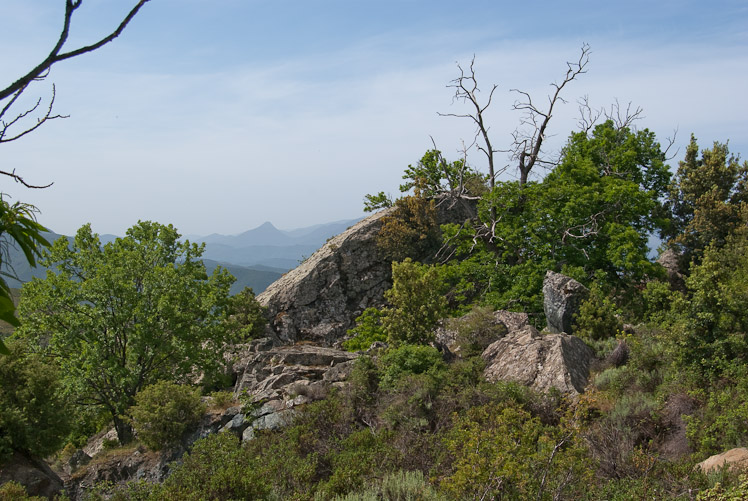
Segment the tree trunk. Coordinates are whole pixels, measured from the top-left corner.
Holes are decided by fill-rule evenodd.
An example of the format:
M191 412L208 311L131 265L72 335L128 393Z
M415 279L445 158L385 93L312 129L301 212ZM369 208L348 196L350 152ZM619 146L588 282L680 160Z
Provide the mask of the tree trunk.
M121 416L115 416L113 419L115 428L120 445L125 445L132 441L134 437L134 434L132 426L126 419Z

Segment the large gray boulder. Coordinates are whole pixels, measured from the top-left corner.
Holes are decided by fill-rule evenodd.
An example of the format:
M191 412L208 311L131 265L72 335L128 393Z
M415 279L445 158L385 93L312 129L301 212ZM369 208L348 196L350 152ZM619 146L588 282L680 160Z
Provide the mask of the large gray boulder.
M269 326L275 336L285 343L301 340L307 340L330 345L345 335L347 330L352 327L356 317L369 307L382 306L384 291L391 286L391 264L382 259L376 245L376 236L382 224L382 218L392 211L385 210L374 214L356 224L341 234L331 239L321 248L297 267L284 275L257 297L258 302L268 308Z
M581 339L563 333L542 335L533 326L527 325L520 329L509 333L501 339L493 343L483 352L482 357L487 363L483 376L490 382L503 381L514 381L542 392L555 388L566 394L578 394L583 392L587 384L590 364L594 356L593 352Z
M547 328L552 333L562 333L573 334L573 318L578 313L581 303L589 297L589 290L580 283L570 277L548 270L543 283L544 311L547 321Z
M6 462L0 465L0 485L12 481L16 482L22 485L30 496L38 496L52 498L60 494L63 488L63 482L60 478L42 459L18 452L14 452Z
M378 212L362 220L341 234L334 237L296 268L288 272L256 297L258 302L267 308L269 319L269 336L274 337L281 343L290 343L303 340L330 346L344 337L349 329L354 326L355 320L367 307L380 307L384 305L384 292L391 287L391 262L382 255L377 246L377 236L383 224L383 218L392 215L395 209L390 208ZM475 216L475 200L469 199L443 197L436 202L436 218L438 224L453 223L462 223ZM428 256L411 256L415 259L422 259Z

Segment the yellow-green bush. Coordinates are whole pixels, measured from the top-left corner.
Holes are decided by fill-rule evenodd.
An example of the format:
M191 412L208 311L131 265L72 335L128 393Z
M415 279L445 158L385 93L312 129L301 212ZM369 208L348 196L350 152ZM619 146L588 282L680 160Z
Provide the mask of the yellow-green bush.
M197 424L205 410L198 390L185 385L181 385L167 381L162 381L147 387L136 396L136 405L131 408L132 424L141 442L151 449L159 450L169 446L176 442L188 428Z

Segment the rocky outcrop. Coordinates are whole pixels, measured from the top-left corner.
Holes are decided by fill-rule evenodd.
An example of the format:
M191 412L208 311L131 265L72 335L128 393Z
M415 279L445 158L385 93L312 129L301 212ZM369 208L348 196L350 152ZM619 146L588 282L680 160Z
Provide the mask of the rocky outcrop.
M657 259L657 263L663 266L667 274L668 280L673 290L685 292L686 290L685 279L681 265L682 257L674 250L669 248L662 253Z
M12 481L16 482L23 486L30 496L38 496L51 498L61 493L63 486L63 482L57 474L41 459L15 452L7 461L0 466L0 485Z
M283 343L287 343L303 340L331 346L346 335L347 330L353 327L356 318L368 307L381 307L384 303L384 292L391 287L391 263L381 255L375 242L382 225L384 217L392 215L394 207L376 213L362 220L341 234L334 237L296 268L290 271L268 287L257 299L268 310L270 335ZM476 200L446 197L436 201L437 224L462 223L476 215ZM424 256L411 256L416 260Z
M553 333L562 333L573 334L573 317L579 310L580 305L589 296L589 290L577 281L569 277L549 270L546 274L543 284L544 305L544 311L547 321L548 330Z
M318 343L330 345L337 339L344 336L347 330L352 327L355 319L365 308L381 306L384 292L391 286L391 265L380 257L376 244L376 236L382 224L381 218L392 211L384 210L364 219L341 234L333 238L296 268L287 273L257 296L257 300L268 309L270 330L283 342L293 342L297 340L310 340Z
M269 339L261 339L248 344L241 350L238 361L233 367L238 379L234 391L237 399L254 403L256 408L246 414L236 418L239 422L230 429L246 440L253 438L256 431L264 429L273 429L286 425L291 421L296 407L323 398L327 393L329 387L341 384L346 378L357 355L352 353L310 344L299 344L291 346L274 346Z
M542 335L533 327L528 325L507 335L492 344L483 352L482 357L487 363L483 376L490 382L503 380L517 382L542 392L555 388L566 394L575 394L582 393L587 383L590 364L594 356L593 352L581 339L563 333Z
M726 467L732 471L739 471L748 472L748 448L742 447L732 449L721 454L712 456L701 462L695 465L707 474L713 471Z

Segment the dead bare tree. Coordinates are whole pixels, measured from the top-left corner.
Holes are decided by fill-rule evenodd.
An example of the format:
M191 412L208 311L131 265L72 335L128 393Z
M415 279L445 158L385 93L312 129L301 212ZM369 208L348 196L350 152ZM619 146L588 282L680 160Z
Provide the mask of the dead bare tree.
M548 95L548 107L542 109L533 102L531 95L527 92L516 89L510 90L521 95L522 99L513 104L512 109L522 112L522 116L519 127L513 132L513 143L509 150L513 160L517 162L517 168L519 172L519 181L520 187L526 185L530 174L536 164L549 165L554 163L542 158L542 147L546 137L548 125L553 115L554 109L558 103L567 103L560 94L568 84L584 73L589 62L590 48L589 44L583 44L579 58L574 62L567 62L567 70L562 82L550 84L555 90L552 95Z
M6 143L19 139L39 128L48 121L67 117L53 112L56 93L53 84L51 97L47 105L42 107L43 98L39 98L34 105L20 112L11 111L19 103L19 99L32 83L44 80L49 74L51 67L56 63L97 50L117 38L140 10L149 0L139 0L127 14L114 31L95 43L67 51L63 51L69 35L72 18L76 10L81 7L83 0L65 0L65 9L61 32L56 43L46 58L21 77L0 91L0 143ZM52 184L37 185L26 182L15 170L0 170L0 174L7 176L29 188L46 188Z
M488 132L490 128L485 124L484 114L491 104L494 93L498 86L493 84L485 104L481 104L478 95L480 93L474 67L476 57L472 58L467 74L458 62L457 66L461 74L447 86L456 90L453 100L468 103L474 108L474 112L465 114L445 113L439 113L440 116L447 116L470 119L475 123L476 127L475 137L473 143L487 157L489 174L489 188L494 189L496 174L494 160L494 153L500 151L493 148Z
M476 127L472 144L485 155L488 163L488 180L491 191L495 186L496 177L511 166L496 169L495 154L500 152L509 153L513 161L517 162L520 186L526 185L531 171L536 164L553 165L553 162L542 158L542 146L546 137L547 129L557 103L567 102L561 97L562 90L580 75L586 73L586 68L589 61L590 49L589 44L583 44L579 58L573 62L567 62L567 70L562 82L550 84L555 90L548 98L548 107L543 109L535 105L529 92L514 89L510 90L522 95L524 99L514 102L512 109L523 112L519 127L512 134L513 142L509 149L501 150L493 147L489 133L490 129L485 120L485 113L490 106L498 85L493 83L484 104L479 97L480 91L475 70L475 56L466 71L458 62L459 77L450 82L449 87L455 89L453 100L468 104L471 109L470 113L439 113L440 116L447 116L470 119ZM490 221L484 223L483 228L479 231L481 239L492 246L496 237L495 228L499 219L496 207L490 207ZM465 149L465 163L468 151Z

